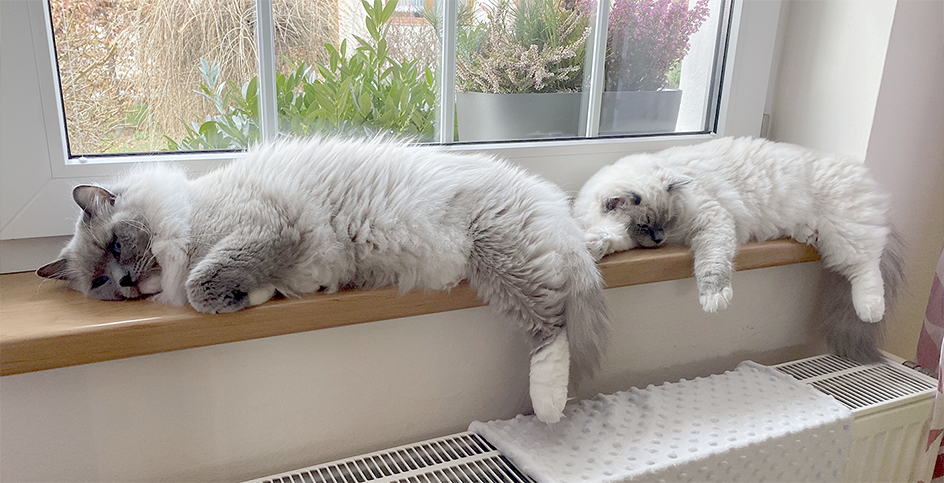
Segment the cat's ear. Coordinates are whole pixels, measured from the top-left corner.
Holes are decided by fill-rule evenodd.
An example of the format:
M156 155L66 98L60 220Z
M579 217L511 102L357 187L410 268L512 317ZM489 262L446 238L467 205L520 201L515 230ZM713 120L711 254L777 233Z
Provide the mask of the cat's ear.
M666 184L666 191L670 193L677 189L682 187L688 185L694 181L694 179L690 177L684 175L678 174L673 174L668 180Z
M75 201L85 212L90 217L98 216L106 207L114 205L116 196L104 188L98 186L88 185L79 185L73 191L73 197Z
M36 274L44 278L66 280L68 279L67 272L67 268L68 264L67 260L63 258L49 263L36 270Z

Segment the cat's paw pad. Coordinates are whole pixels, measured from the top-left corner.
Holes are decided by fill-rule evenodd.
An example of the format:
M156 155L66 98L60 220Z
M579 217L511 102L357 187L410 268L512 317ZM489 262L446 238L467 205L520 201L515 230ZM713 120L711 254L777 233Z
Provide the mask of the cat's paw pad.
M882 320L885 312L885 302L883 296L870 296L868 297L854 298L854 307L858 316L863 322L876 323Z
M733 297L733 290L729 285L719 290L708 291L699 295L699 300L704 311L710 313L714 313L720 310L726 309Z

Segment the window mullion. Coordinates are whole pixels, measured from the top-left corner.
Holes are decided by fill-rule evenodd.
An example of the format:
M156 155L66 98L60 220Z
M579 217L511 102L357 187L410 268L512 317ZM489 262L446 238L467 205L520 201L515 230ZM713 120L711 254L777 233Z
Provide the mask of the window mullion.
M455 96L455 84L457 37L458 0L442 0L443 8L443 17L441 23L442 49L439 73L440 101L437 111L436 128L436 141L442 144L450 144L454 142Z
M588 137L596 137L599 132L600 117L604 84L604 71L610 3L608 0L598 1L590 38L586 51L584 71L584 94L582 98L580 126L579 134Z
M256 31L259 67L259 119L262 141L274 140L278 133L276 85L276 70L275 66L273 4L273 0L256 0L257 18Z

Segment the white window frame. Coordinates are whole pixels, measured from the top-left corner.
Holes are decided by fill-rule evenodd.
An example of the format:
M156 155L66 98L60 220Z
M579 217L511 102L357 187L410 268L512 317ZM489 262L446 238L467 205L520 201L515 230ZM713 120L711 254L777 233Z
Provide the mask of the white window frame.
M192 153L122 156L68 161L60 97L55 76L52 37L45 11L48 7L45 0L22 0L2 3L3 17L15 16L11 22L22 21L26 8L32 48L23 48L23 38L13 41L5 35L2 43L4 66L8 76L11 68L19 75L36 77L45 131L35 133L27 140L4 138L0 150L0 192L16 192L14 196L3 195L3 216L0 220L0 246L10 240L71 235L77 210L71 199L71 188L80 183L101 181L140 162L180 162L197 174L238 156L232 153ZM617 138L589 138L577 140L520 142L496 144L451 145L450 149L484 152L500 155L558 184L567 191L575 192L599 168L633 152L657 150L676 145L700 142L716 136L758 136L760 132L775 57L775 38L781 15L781 0L733 0L728 48L723 67L721 100L717 115L717 130L711 133ZM21 159L24 149L11 146L19 142L31 143L29 159ZM2 112L4 126L11 124L16 113ZM17 183L23 179L33 180L27 193ZM6 106L30 106L13 99L4 99ZM3 89L3 97L20 94ZM442 115L452 117L449 109L444 109Z

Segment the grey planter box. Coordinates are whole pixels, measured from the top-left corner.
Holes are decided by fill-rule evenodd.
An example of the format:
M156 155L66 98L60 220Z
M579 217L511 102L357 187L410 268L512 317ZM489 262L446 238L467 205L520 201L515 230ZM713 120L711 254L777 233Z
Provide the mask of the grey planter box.
M682 91L678 89L666 89L658 91L620 91L603 93L600 127L599 131L600 135L637 134L643 134L675 132L681 101Z
M581 102L582 93L549 93L501 94L470 92L457 92L456 97L456 110L459 141L491 141L552 138L568 138L577 137L580 124ZM603 92L600 128L600 135L636 134L674 132L677 120L681 98L681 91L676 89L658 91Z
M581 93L549 93L499 94L472 92L456 92L456 109L458 128L458 140L463 141L486 141L570 137L576 137L578 128L580 109Z

